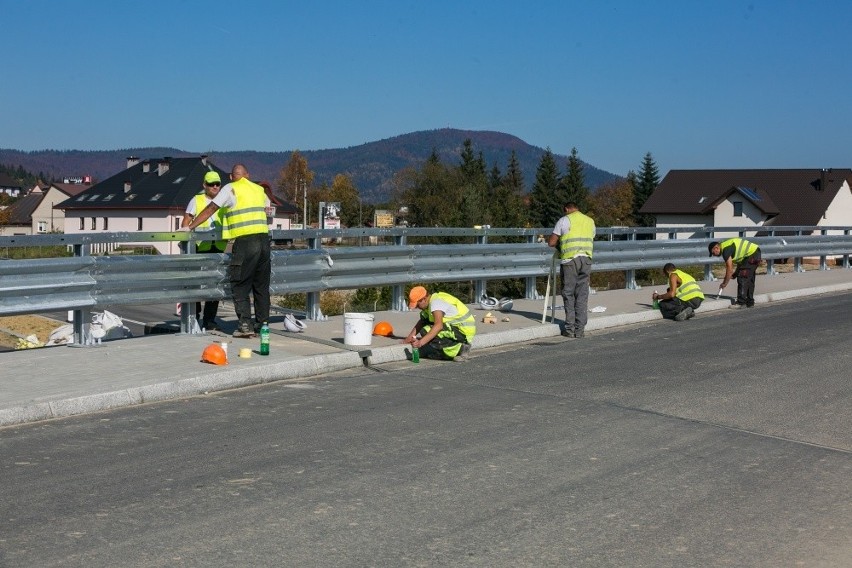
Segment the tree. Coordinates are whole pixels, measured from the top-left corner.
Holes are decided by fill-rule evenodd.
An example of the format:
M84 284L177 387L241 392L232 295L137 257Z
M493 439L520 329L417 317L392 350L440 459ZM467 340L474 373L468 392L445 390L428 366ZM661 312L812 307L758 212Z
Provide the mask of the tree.
M297 150L293 150L287 163L280 171L279 177L276 183L276 195L300 208L306 191L311 188L315 175L309 168L306 158ZM305 211L301 211L303 218L305 218Z
M571 201L577 204L578 208L582 211L588 210L589 191L585 184L583 168L583 164L578 157L577 148L573 148L568 159L566 176L560 180L560 185L562 204Z
M552 227L563 214L564 200L560 200L558 189L559 183L559 171L552 151L548 147L541 159L536 171L536 179L533 185L530 196L530 224L535 227Z
M484 159L481 153L475 158L471 139L465 139L461 155L461 162L456 171L461 197L455 224L459 226L467 226L487 224L491 223L487 197L487 177Z
M408 211L406 219L410 226L430 227L439 226L452 226L460 200L456 175L441 161L434 149L430 156L420 169L409 167L398 172L394 178L395 192L394 202L398 208L406 207Z
M492 173L492 182L491 215L493 227L524 227L528 222L529 216L524 203L524 186L523 177L517 157L513 149L508 163L506 176L499 177L499 169L495 167Z
M654 215L640 214L639 211L654 191L659 184L659 175L657 167L651 153L647 152L643 160L641 170L635 178L634 189L633 216L638 226L649 227L656 225Z
M633 185L629 180L625 179L608 183L598 188L594 194L589 197L589 215L594 218L597 225L601 227L632 225L632 215L634 195Z

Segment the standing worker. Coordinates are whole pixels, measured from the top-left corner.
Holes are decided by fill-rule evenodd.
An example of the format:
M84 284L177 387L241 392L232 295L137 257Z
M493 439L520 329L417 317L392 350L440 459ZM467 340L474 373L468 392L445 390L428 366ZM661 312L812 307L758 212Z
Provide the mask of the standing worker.
M565 322L561 335L568 338L583 338L588 316L587 312L594 237L596 232L596 227L593 219L579 211L576 203L568 201L564 206L565 216L559 219L548 239L548 245L557 249L561 260L560 269L562 284L562 294L565 313Z
M219 193L195 218L185 229L193 230L221 208L225 209L223 220L223 238L233 241L229 275L235 310L239 321L237 330L232 335L238 338L255 337L264 322L268 322L270 310L271 246L266 210L270 203L263 187L250 181L244 164L235 164L230 175L231 182L222 187ZM250 293L253 297L255 317L252 323Z
M699 285L693 277L687 273L676 268L673 263L667 263L662 270L669 280L669 287L665 294L653 293L652 299L659 302L659 308L663 317L677 321L682 321L694 317L694 310L698 309L704 299L704 295Z
M725 263L726 271L724 278L720 286L720 290L724 289L729 282L734 272L734 263L737 263L736 269L738 289L735 307L753 307L756 275L756 270L761 262L761 251L757 244L742 238L731 238L720 242L714 241L707 246L710 256L721 256Z
M448 293L442 292L428 293L424 286L414 286L409 293L409 309L420 308L420 318L403 342L421 350L421 355L428 358L461 361L466 359L472 341L476 333L475 319L472 313L464 303Z
M181 227L187 227L197 215L201 211L220 193L221 179L217 171L209 171L204 175L203 190L193 197L188 204L183 217ZM220 330L215 320L218 310L219 300L209 300L204 302L203 313L201 309L200 303L196 303L196 315L202 329L213 331ZM196 253L224 253L227 245L227 240L211 241L204 241L197 242ZM223 216L226 209L218 209L216 213L198 226L202 230L221 230L223 223Z

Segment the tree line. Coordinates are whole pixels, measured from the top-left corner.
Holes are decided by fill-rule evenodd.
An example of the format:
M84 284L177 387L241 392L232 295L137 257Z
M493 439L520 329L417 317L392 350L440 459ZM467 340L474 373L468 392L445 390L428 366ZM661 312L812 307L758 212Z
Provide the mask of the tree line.
M427 227L466 227L487 225L493 227L552 227L563 214L563 204L572 201L594 218L598 226L654 226L654 217L638 213L660 181L658 169L651 153L646 153L637 172L631 170L625 178L605 184L592 192L585 182L583 168L577 149L573 148L563 171L549 147L542 156L529 194L514 150L502 170L499 164L486 165L482 152L475 152L471 139L466 139L460 151L458 163L448 164L441 161L435 149L421 166L404 168L394 176L392 202L376 205L364 203L350 177L341 173L330 184L312 185L315 177L305 157L297 150L292 153L288 162L280 171L275 190L277 196L296 205L302 218L310 223L316 220L320 202L341 202L341 223L346 227L369 226L375 209L402 211L401 218L408 226Z

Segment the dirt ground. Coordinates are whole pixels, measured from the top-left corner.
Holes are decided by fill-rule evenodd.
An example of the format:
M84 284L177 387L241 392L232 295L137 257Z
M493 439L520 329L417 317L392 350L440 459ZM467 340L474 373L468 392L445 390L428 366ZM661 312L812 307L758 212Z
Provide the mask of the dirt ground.
M42 343L46 342L51 332L57 328L68 323L38 315L23 315L21 316L10 316L0 317L0 347L14 348L17 343L19 338L13 334L7 333L7 330L24 337L35 334Z

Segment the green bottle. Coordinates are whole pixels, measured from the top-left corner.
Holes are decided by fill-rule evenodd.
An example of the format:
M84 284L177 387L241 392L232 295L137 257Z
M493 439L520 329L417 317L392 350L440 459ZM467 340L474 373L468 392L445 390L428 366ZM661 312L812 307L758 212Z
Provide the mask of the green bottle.
M412 362L414 363L418 363L420 362L419 349L420 348L414 347L413 346L412 353Z
M659 301L658 299L654 299L653 302L653 308L655 309L659 309L660 306ZM655 293L656 295L656 292Z
M260 330L260 355L265 356L269 355L270 349L269 343L270 341L270 331L267 322L264 322Z

